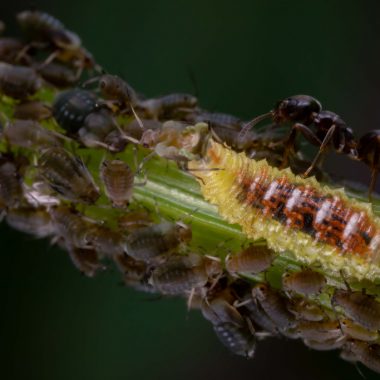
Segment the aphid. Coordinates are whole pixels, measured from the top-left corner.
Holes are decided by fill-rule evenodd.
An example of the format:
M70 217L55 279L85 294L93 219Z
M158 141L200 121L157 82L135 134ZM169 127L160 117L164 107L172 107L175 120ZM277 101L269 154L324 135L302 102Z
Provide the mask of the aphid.
M77 135L81 143L87 147L102 147L112 152L119 152L123 151L127 143L127 141L121 134L117 127L116 121L108 109L99 109L87 115L83 122L83 126L78 130Z
M114 207L124 208L128 206L133 194L134 180L134 174L128 164L120 160L103 160L100 169L100 176L105 187L106 194Z
M256 337L252 333L248 327L239 327L232 323L225 322L214 326L214 330L219 340L232 352L237 355L243 356L248 359L253 358L256 348Z
M21 103L14 105L13 117L16 119L31 120L38 121L50 118L52 115L52 111L48 104L40 101L29 101Z
M80 158L74 156L64 149L59 147L53 147L45 150L38 160L38 168L39 174L42 178L50 187L53 190L59 194L65 199L75 202L82 202L90 204L95 203L101 194L90 173Z
M186 126L184 123L169 121L163 124L161 129L153 130L146 130L141 139L141 144L146 147L153 149L156 154L161 157L176 161L179 163L186 163L191 159L200 157L203 153L209 137L208 126L204 123L199 123L194 126Z
M34 69L27 67L8 64L9 63L0 62L0 93L16 99L24 99L34 94L38 91L41 86L41 81Z
M70 259L76 268L87 277L94 277L97 273L106 269L105 265L100 262L97 252L93 249L84 248L80 248L70 245L66 247L69 254Z
M356 292L348 290L336 289L331 300L332 305L341 307L346 315L347 316L361 326L370 330L380 330L380 304L373 296L365 294L361 292Z
M315 350L324 351L334 350L342 347L345 343L345 338L343 337L339 337L341 338L334 338L321 341L317 340L308 339L304 339L303 341L306 346L311 348Z
M291 299L287 304L288 309L298 320L315 321L313 322L321 321L327 317L326 313L318 304L312 303L310 301L300 298L296 299Z
M131 105L135 105L138 101L138 96L133 88L125 81L121 78L115 75L105 74L99 78L99 85L101 94L104 98L115 102L118 108L122 110Z
M262 272L266 270L271 266L275 256L273 251L269 249L265 246L259 246L251 245L239 253L227 256L226 261L226 267L227 271L231 274L239 274L237 273L246 274L256 274Z
M40 148L47 147L58 146L62 145L62 140L57 133L46 129L41 126L38 122L30 120L15 120L14 122L8 123L4 131L4 137L9 144L26 148L33 148L37 147Z
M3 157L0 156L0 208L13 208L17 207L22 203L23 197L23 183L21 174L19 168L17 164L14 160Z
M63 205L51 208L50 212L54 225L55 230L57 235L63 238L66 246L73 246L73 247L86 249L93 248L90 241L90 234L95 225L94 221L90 220L75 210Z
M345 318L339 322L343 331L346 335L353 339L355 339L368 342L375 341L379 338L378 332L369 330L354 322L349 319Z
M353 340L345 343L342 353L342 357L352 362L358 361L370 369L380 374L380 345L376 344L371 344L357 340Z
M305 269L300 271L291 273L287 272L283 274L282 281L283 289L288 292L294 292L302 295L307 297L319 294L322 290L326 283L326 278L321 274L310 269Z
M212 282L214 278L220 275L221 271L221 267L214 263L216 261L193 254L186 256L172 256L155 268L152 273L149 281L157 291L163 294L179 295L188 293L194 289L199 289L204 287L209 281Z
M172 94L164 96L157 98L153 98L145 100L139 102L139 109L142 108L144 115L148 118L159 120L163 120L178 119L175 114L180 110L194 109L197 105L198 101L197 98L191 95L178 93L179 94Z
M136 211L131 211L127 213L123 213L118 219L118 225L121 230L129 232L132 232L141 228L150 226L153 224L153 220L147 210L134 210Z
M87 116L99 108L97 96L89 91L81 89L74 89L72 90L68 90L61 93L56 97L53 106L53 115L60 126L69 133L76 133L82 127Z
M6 220L9 225L13 228L22 232L26 233L31 234L39 238L43 238L53 234L55 231L50 214L42 207L37 208L29 207L17 207L19 208L9 209L6 216Z
M356 143L352 131L338 115L329 111L323 111L320 102L313 97L306 95L296 95L277 102L273 110L254 119L243 128L241 132L240 138L244 140L246 133L254 126L265 119L271 118L276 125L282 124L288 122L293 123L289 137L285 140L285 154L284 161L287 162L287 156L288 152L294 145L297 133L301 133L310 143L319 147L319 151L305 175L308 175L317 164L321 156L328 148L332 148L338 152L347 154L356 157ZM308 126L314 125L316 132L314 133Z
M10 64L25 63L23 62L19 62L18 58L20 51L24 48L24 44L20 40L13 38L6 37L2 37L0 40L0 61ZM23 60L27 63L30 63L30 58L23 56Z
M35 70L41 75L44 80L58 88L64 88L69 87L75 85L78 80L78 72L74 72L73 68L63 64L54 62L49 62L51 63L41 65Z
M247 309L247 315L253 323L261 328L265 331L273 335L278 335L278 328L276 325L263 309L259 303L253 301L251 295L248 303L243 300L242 304L243 304L245 309Z
M79 71L86 67L91 68L97 68L92 57L81 45L81 41L78 35L68 29L58 20L49 14L35 10L30 10L21 12L17 16L17 20L21 27L32 42L31 46L38 45L39 42L50 44L56 49L46 60L47 64L56 58L64 62L71 62L78 67Z
M171 256L166 262L162 263L155 268L152 273L149 281L157 291L163 294L176 295L181 295L191 291L194 288L199 288L205 286L209 277L204 264L203 257L196 255L190 255L188 256Z
M181 243L191 241L191 228L183 223L178 223L163 222L147 227L141 228L133 232L127 237L126 250L127 254L137 260L149 262L164 254L169 254L179 247Z
M369 188L369 194L370 198L375 187L378 175L380 168L380 130L373 130L363 135L359 140L357 149L358 151L358 159L362 161L370 167L371 171L371 178Z
M89 242L95 249L99 255L109 257L119 256L124 254L126 237L121 233L117 231L111 229L103 225L94 225L89 232L87 238Z
M349 277L373 279L380 277L380 220L376 217L368 204L348 198L343 190L333 189L321 185L313 178L302 178L293 174L289 169L281 170L270 166L264 161L257 161L247 158L244 153L236 153L211 140L210 140L203 159L189 162L189 171L195 170L205 199L218 206L219 212L229 223L240 225L247 237L254 240L265 239L269 248L280 253L287 250L292 252L300 262L307 264L320 263L322 269L338 275L343 268Z
M208 320L214 325L227 322L235 325L236 326L241 327L244 325L245 321L240 313L237 309L233 304L235 300L230 291L226 290L209 299L205 298L201 305L201 310L204 317Z
M293 326L295 320L293 315L289 312L286 306L286 301L281 295L264 283L258 283L252 290L252 296L254 301L260 304L262 308L266 313L281 330L285 330Z
M297 325L297 329L299 334L302 338L314 341L323 342L334 339L342 338L343 334L340 326L339 321L334 321L328 320L326 321L320 321L316 322L310 321L300 321Z

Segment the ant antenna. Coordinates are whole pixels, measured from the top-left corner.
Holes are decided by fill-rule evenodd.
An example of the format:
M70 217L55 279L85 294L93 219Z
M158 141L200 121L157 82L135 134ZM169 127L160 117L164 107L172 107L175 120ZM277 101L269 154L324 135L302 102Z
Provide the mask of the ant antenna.
M243 126L240 132L239 131L238 139L240 142L243 141L250 130L252 128L260 122L272 116L273 115L273 111L271 111L269 112L264 114L257 117L253 119L249 122L244 125Z

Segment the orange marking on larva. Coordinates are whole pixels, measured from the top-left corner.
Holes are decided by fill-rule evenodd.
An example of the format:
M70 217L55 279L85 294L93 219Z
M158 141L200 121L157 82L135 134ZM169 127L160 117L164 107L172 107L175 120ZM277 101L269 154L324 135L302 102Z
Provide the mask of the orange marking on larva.
M202 180L201 187L205 198L218 206L220 214L231 223L239 223L249 238L258 239L263 238L267 240L268 247L277 252L290 251L303 263L321 262L322 266L336 274L343 268L348 276L371 279L380 278L380 221L373 213L370 205L347 197L343 190L333 189L318 183L315 178L302 178L293 174L289 169L281 170L269 166L265 160L257 161L247 158L244 153L237 153L211 140L204 160L189 162L189 168L222 166L223 171L202 171L200 176Z
M216 150L210 149L208 153L211 159L216 165L220 164L221 158L215 151Z

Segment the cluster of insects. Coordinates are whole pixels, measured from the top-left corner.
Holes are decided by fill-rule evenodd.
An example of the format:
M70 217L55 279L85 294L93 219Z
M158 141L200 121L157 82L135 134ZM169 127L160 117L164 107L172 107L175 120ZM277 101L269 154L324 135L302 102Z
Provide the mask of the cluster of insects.
M16 15L24 38L0 37L0 216L13 228L43 238L49 238L65 250L76 268L86 276L93 277L113 263L120 271L126 285L148 292L185 297L189 307L199 309L212 326L218 338L233 353L249 358L254 357L257 341L276 336L300 339L308 346L317 350L341 349L341 358L353 362L359 362L380 373L380 303L374 296L349 288L336 288L313 264L318 264L324 273L343 274L349 278L372 280L380 277L380 222L366 204L350 199L341 191L322 186L315 178L303 178L314 172L317 176L321 157L329 148L367 164L373 172L370 187L372 193L380 165L379 131L373 131L356 140L352 132L338 115L322 109L318 101L306 95L294 96L279 102L273 110L247 123L231 115L208 112L199 107L197 98L189 94L173 94L147 99L122 78L106 73L84 47L79 37L51 15L33 9ZM145 165L154 155L172 161L198 179L205 199L218 206L220 214L230 222L239 224L253 243L221 258L195 251L191 223L155 217L134 199L136 188L145 186L149 178ZM292 251L305 268L286 269L276 287L265 279L282 251ZM319 151L313 160L307 160L297 148L297 136L299 132ZM95 164L82 159L83 148L98 148L103 157ZM264 119L271 119L273 124L262 131L252 127ZM112 220L92 214L93 209L112 212ZM48 88L55 98L50 105L41 94ZM288 136L279 131L284 124L291 124ZM6 26L0 22L0 35ZM139 157L137 151L145 152L144 158Z

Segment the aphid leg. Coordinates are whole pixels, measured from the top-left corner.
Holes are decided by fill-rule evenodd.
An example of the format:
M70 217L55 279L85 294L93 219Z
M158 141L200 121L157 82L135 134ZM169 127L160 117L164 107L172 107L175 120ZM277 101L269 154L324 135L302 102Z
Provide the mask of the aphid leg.
M323 144L318 137L306 126L299 123L297 123L292 126L291 131L289 135L284 142L285 147L283 161L280 168L285 168L288 164L288 160L290 152L294 150L297 134L299 132L305 137L307 141L316 146L320 146Z
M188 297L187 302L187 310L189 311L191 309L192 303L195 293L195 288L192 288Z
M121 127L115 120L115 125L118 130L123 138L128 141L132 142L133 144L140 145L140 141L134 138L127 135L126 134L124 130Z
M335 124L330 127L321 144L318 152L308 169L307 169L303 175L305 177L309 176L310 172L316 167L320 159L320 158L325 152L335 133L337 128Z

